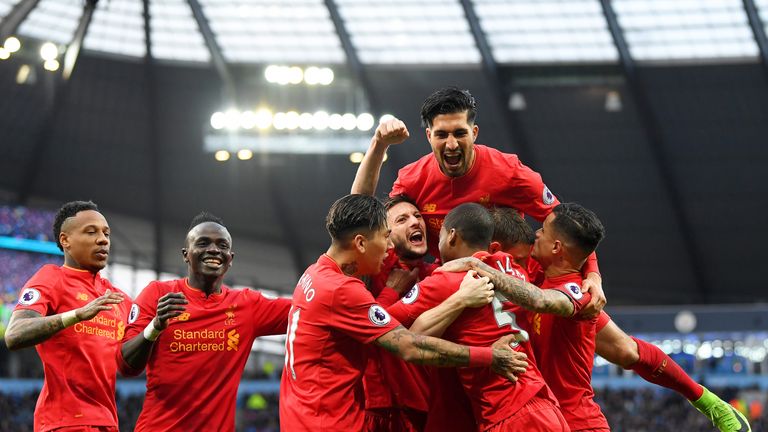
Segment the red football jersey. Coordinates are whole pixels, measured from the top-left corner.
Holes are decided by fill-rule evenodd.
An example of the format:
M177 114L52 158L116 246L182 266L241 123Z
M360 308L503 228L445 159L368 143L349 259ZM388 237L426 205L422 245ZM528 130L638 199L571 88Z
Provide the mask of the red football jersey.
M409 363L393 355L382 348L374 345L368 345L368 359L363 381L365 393L366 409L398 407L405 407L426 412L429 408L429 387L428 367ZM413 268L400 261L391 248L380 273L371 278L370 290L373 296L377 297L384 287L391 271L396 267L410 272ZM420 280L429 276L437 265L422 261L418 262Z
M282 431L315 431L319 430L360 431L364 423L364 402L362 378L366 363L364 344L370 343L400 325L376 302L361 280L345 275L333 259L324 253L301 277L294 292L287 333L285 367L282 375L279 406Z
M201 430L234 431L237 388L254 339L259 336L281 334L285 331L290 303L289 299L267 299L260 292L248 289L235 290L223 285L220 293L208 296L202 291L189 286L186 278L172 281L150 283L138 296L130 314L129 324L124 340L128 340L140 334L156 315L158 299L170 292L182 292L187 300L186 311L170 320L167 327L156 340L146 366L147 390L142 410L137 421L135 431L160 431Z
M432 256L440 258L438 247L439 232L447 213L458 205L469 202L479 203L485 206L500 206L514 208L542 222L559 203L554 194L547 188L539 174L520 162L517 155L505 153L487 146L474 144L475 158L473 165L465 175L458 177L449 177L442 172L434 155L430 153L399 170L398 177L393 185L390 196L404 194L416 201L426 224L427 230L429 251ZM595 255L592 254L585 265L584 274L599 272Z
M495 373L489 368L459 368L459 377L470 400L480 430L484 430L514 414L542 389L547 385L536 367L532 350L529 343L522 342L515 346L516 350L524 352L529 356L530 366L526 373L521 375L516 384ZM443 335L444 338L463 345L488 347L502 337L511 333L520 333L524 331L517 323L521 309L498 294L491 304L478 308L467 308L447 329ZM419 283L402 300L391 307L389 311L405 325L410 325L422 313L440 304L458 289L465 273L450 273L438 272ZM488 262L501 261L504 265L516 270L515 276L525 278L524 271L517 266L508 254L498 253L490 256L483 251L474 255Z
M43 364L45 379L34 414L34 431L46 431L63 427L87 425L118 427L115 397L115 388L117 365L115 360L125 329L131 303L129 296L123 293L126 299L108 311L101 312L89 321L83 321L59 332L47 340L35 346ZM45 317L77 309L103 295L107 289L116 292L122 292L98 274L63 266L45 265L25 284L15 310L33 310Z
M594 394L591 384L591 379L595 348L595 329L596 319L584 320L537 313L531 315L531 341L541 372L559 401L562 412L572 430L608 428L608 423L594 399ZM576 313L589 302L590 297L588 293L581 294L582 276L578 272L553 278L546 278L541 289L555 289L564 293L572 302Z

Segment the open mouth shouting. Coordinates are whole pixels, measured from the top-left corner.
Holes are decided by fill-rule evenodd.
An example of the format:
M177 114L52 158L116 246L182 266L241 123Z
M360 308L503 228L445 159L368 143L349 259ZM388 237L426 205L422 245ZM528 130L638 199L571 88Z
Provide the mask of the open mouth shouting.
M419 229L409 234L408 237L409 244L416 247L423 246L425 242L424 234L421 229Z
M447 152L443 153L443 159L446 169L450 171L457 171L461 169L463 161L463 153L459 151L460 152Z

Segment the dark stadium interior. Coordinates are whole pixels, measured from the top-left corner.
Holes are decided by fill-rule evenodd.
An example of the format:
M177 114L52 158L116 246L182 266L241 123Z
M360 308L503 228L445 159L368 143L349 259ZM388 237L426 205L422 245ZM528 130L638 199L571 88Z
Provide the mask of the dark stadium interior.
M176 278L188 272L180 254L191 218L204 209L223 218L233 237L234 262L225 283L289 298L305 268L329 247L324 219L332 202L349 192L359 163L337 148L345 137L367 143L382 115L391 114L407 123L410 139L389 149L376 194L384 198L401 168L431 151L418 115L423 99L442 86L470 89L478 104L479 143L521 156L562 202L577 202L596 212L608 231L597 251L609 313L620 328L658 348L671 362L746 416L755 432L768 430L768 291L762 277L763 249L768 233L768 0L669 1L651 0L313 0L0 0L0 262L0 340L5 333L21 287L44 263L62 263L49 230L55 212L64 202L83 199L96 201L112 227L110 265L101 273L133 297L151 280ZM713 423L680 395L596 355L591 373L597 401L615 432L714 431ZM280 429L278 405L286 338L279 335L258 338L250 349L237 396L237 432L275 432ZM44 376L41 360L33 347L12 352L0 342L0 432L32 431L33 413ZM212 113L265 107L274 112L372 113L374 128L254 128L214 126ZM38 51L47 40L57 43L61 62L90 6L96 10L70 80L46 68ZM132 431L145 399L145 376L116 379L120 430ZM333 85L278 85L267 78L268 65L332 67ZM273 137L324 143L326 152L265 151L259 146ZM217 161L207 141L211 136L229 142L227 161ZM252 137L253 158L239 161L234 138ZM302 61L290 60L291 43L298 43ZM8 36L19 36L21 50L8 49ZM15 240L34 242L25 249L7 245Z
M521 150L503 128L510 118L495 108L495 92L515 90L525 95L527 110L512 112L531 152L523 161L538 171L561 200L580 202L598 212L609 232L598 253L611 305L737 302L753 302L767 299L758 272L736 270L759 268L767 188L768 74L759 63L740 64L640 66L638 72L660 131L666 177L619 68L565 66L504 68L504 89L493 88L478 67L366 66L380 110L401 117L410 128L411 139L393 149L382 171L379 192L384 194L392 183L397 166L414 160L430 151L417 117L421 102L434 88L450 84L470 89L479 103L479 141L513 153ZM146 65L130 60L83 54L65 101L51 118L44 116L51 99L51 83L43 75L35 85L17 85L13 78L21 60L0 62L0 127L3 131L0 186L8 203L22 195L28 202L53 204L76 198L92 198L105 210L118 234L115 251L139 251L154 265L154 243L151 226L157 213L162 219L163 271L178 272L181 262L177 253L188 219L205 208L223 216L237 240L238 259L232 276L246 283L288 291L302 269L324 251L328 241L322 222L330 202L348 192L357 167L344 155L256 155L253 160L219 163L203 151L202 134L211 111L219 107L221 84L213 70L204 67L154 64L158 136L150 138ZM242 66L235 69L242 106L266 101L275 95L260 78L262 68ZM305 98L307 108L345 109L340 97L325 89L301 89L281 98ZM603 105L607 91L619 91L623 110L609 113ZM158 183L152 182L152 158L158 157ZM120 214L139 223L120 225ZM43 140L41 136L49 120L54 124ZM121 237L132 239L130 246L120 245Z

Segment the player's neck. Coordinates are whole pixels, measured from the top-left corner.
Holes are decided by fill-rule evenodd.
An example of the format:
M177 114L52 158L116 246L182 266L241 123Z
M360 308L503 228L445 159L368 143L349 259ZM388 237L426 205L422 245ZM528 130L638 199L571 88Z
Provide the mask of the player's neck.
M553 278L569 274L578 273L580 271L578 268L567 261L562 261L551 264L543 270L546 278Z
M188 284L191 288L202 291L208 296L213 294L217 294L221 293L221 287L223 283L223 278L208 278L204 276L191 273L187 277Z
M333 245L327 250L326 255L330 257L337 265L342 272L347 276L354 277L360 277L358 264L356 255L354 251L338 247Z
M99 273L100 269L95 269L87 268L81 265L76 261L68 254L65 254L64 261L64 266L74 270L88 272L95 276L95 275Z

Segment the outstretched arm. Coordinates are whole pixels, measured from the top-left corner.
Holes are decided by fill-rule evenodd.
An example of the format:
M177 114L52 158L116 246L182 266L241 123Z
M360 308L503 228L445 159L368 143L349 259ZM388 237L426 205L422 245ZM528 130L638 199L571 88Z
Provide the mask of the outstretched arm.
M523 353L515 351L509 345L514 339L514 335L509 335L500 339L490 347L470 347L456 344L437 338L415 334L401 326L399 326L376 339L375 343L405 360L417 364L451 367L465 366L474 367L490 367L497 373L514 382L518 380L516 375L524 373L527 367L527 356Z
M174 317L178 316L186 310L184 305L188 303L183 293L177 292L172 292L164 295L158 301L156 316L148 325L143 332L137 335L133 338L123 343L121 350L122 359L130 369L121 366L120 369L124 375L138 375L145 367L155 341L159 336L162 331L168 327L168 320Z
M440 270L453 272L470 270L476 270L479 275L488 277L495 289L510 301L534 312L549 313L561 316L572 316L575 310L573 304L567 296L558 290L543 290L534 285L495 269L476 258L470 257L451 261L443 265Z
M351 190L352 194L374 195L378 183L381 167L383 163L385 154L390 145L399 144L403 142L409 137L409 133L404 123L396 118L383 123L378 126L372 139L369 148L364 157L356 174Z
M89 320L96 316L99 312L112 309L112 304L119 304L125 299L121 293L107 290L104 295L100 296L83 307L51 316L43 316L36 311L23 309L14 311L5 334L5 341L10 351L25 348L43 342L62 330L84 320Z

